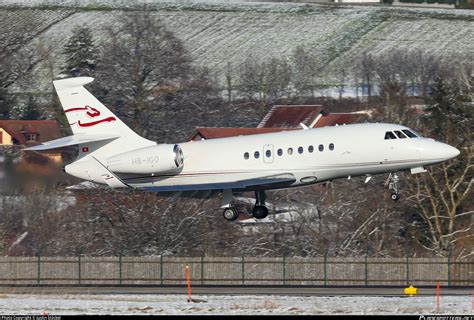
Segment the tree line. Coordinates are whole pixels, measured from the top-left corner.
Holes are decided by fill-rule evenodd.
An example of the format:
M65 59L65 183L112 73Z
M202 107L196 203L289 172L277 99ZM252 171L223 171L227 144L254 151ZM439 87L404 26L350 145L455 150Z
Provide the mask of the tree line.
M357 57L347 66L323 66L317 55L307 48L297 47L290 57L275 57L265 61L250 55L243 65L236 66L229 62L224 73L224 86L218 83L216 75L195 63L181 41L154 16L148 13L132 12L124 15L120 26L105 29L106 37L99 45L88 28L76 28L64 48L65 63L62 72L66 76L92 76L96 78L91 91L138 133L161 142L183 139L194 125L252 126L273 103L316 103L320 89L335 88L342 103L345 90L355 91L354 103L360 108L374 108L374 121L403 123L430 137L449 143L461 150L461 155L452 161L430 168L427 174L405 175L401 201L394 204L386 195L383 177L376 177L367 185L361 180L339 181L307 188L269 193L269 202L292 213L285 221L275 218L274 223L250 227L227 223L221 218L218 199L200 200L169 198L129 191L117 192L101 189L85 192L71 209L63 210L46 194L63 194L63 185L43 186L28 194L12 190L10 196L1 196L0 227L4 230L1 248L3 254L41 254L62 255L82 253L105 255L116 254L140 255L155 254L293 255L312 256L327 254L348 255L400 256L409 251L414 254L454 255L462 259L474 255L472 186L473 182L472 111L474 76L473 63L464 57L444 57L420 50L396 50L377 54L366 52ZM49 101L48 106L40 105L31 95L25 108L15 108L15 97L8 89L39 62L48 60L47 44L41 44L42 50L11 53L4 50L0 56L0 118L38 118L38 113L53 116L68 126L57 100ZM414 97L423 108L420 115L412 106ZM25 239L16 244L14 240L24 234ZM46 108L51 112L37 112Z

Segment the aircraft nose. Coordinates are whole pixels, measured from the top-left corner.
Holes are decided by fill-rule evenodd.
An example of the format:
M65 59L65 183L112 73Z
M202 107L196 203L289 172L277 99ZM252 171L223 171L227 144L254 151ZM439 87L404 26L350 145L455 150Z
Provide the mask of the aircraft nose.
M460 152L458 149L447 144L443 144L443 148L442 152L443 156L446 160L454 158L460 154Z

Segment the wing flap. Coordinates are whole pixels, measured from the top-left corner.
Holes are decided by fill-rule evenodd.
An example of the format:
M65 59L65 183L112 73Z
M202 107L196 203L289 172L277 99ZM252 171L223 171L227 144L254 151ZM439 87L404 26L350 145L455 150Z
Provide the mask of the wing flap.
M95 135L87 134L77 134L73 135L46 142L42 144L24 149L24 150L29 151L40 151L45 150L56 149L75 145L88 143L115 139L119 137L118 135L102 134L93 134Z

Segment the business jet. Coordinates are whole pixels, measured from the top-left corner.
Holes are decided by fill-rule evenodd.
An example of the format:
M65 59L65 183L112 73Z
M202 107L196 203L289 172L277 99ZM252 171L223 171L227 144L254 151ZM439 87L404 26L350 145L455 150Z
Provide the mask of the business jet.
M230 221L236 220L240 214L233 204L233 195L237 192L250 191L255 192L256 201L252 211L253 218L261 219L269 215L265 202L265 191L305 186L340 178L366 176L366 182L375 174L389 173L386 186L392 191L391 199L399 200L399 179L396 173L407 169L413 174L425 172L425 167L454 158L460 153L455 147L431 139L422 137L410 128L398 124L376 123L354 124L310 129L302 125L302 129L289 131L169 144L160 144L142 137L135 133L83 87L95 79L88 77L78 77L53 81L54 86L72 130L73 135L51 141L25 150L38 151L78 145L78 158L64 167L65 172L76 177L115 188L130 188L152 192L184 192L199 191L218 192L223 194L222 208L224 218Z

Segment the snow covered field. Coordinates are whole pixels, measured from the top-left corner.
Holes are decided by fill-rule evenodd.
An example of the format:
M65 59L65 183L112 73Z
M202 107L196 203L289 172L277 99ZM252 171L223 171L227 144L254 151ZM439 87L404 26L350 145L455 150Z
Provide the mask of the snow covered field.
M251 56L264 60L276 57L289 59L296 47L301 46L315 53L325 66L325 72L331 75L331 70L352 64L352 60L364 52L378 54L396 49L427 51L443 57L450 57L454 55L472 56L474 49L471 32L474 27L474 14L473 10L415 9L368 6L361 7L354 6L332 7L291 3L233 3L209 4L199 3L183 5L175 3L159 5L154 13L181 40L198 65L205 66L222 79L229 62L236 70ZM50 61L38 64L29 78L33 83L21 83L20 87L46 92L52 91L51 81L57 74L64 63L63 48L75 26L90 26L99 45L107 38L105 28L120 26L122 10L72 10L68 7L51 10L28 9L16 10L0 8L0 19L7 32L0 37L0 41L6 41L17 32L18 24L47 14L51 22L31 26L31 40L27 44L33 50L40 43L47 46L50 50ZM330 77L325 82L333 83Z
M82 295L78 294L52 295L31 295L9 294L0 296L0 314L20 314L39 315L46 312L50 315L79 314L164 314L168 315L179 314L219 314L234 315L257 314L265 315L278 314L294 315L301 314L429 314L436 313L436 298L432 296L426 297L328 297L264 296L193 296L199 303L188 303L185 295ZM441 296L440 314L472 314L471 296Z

